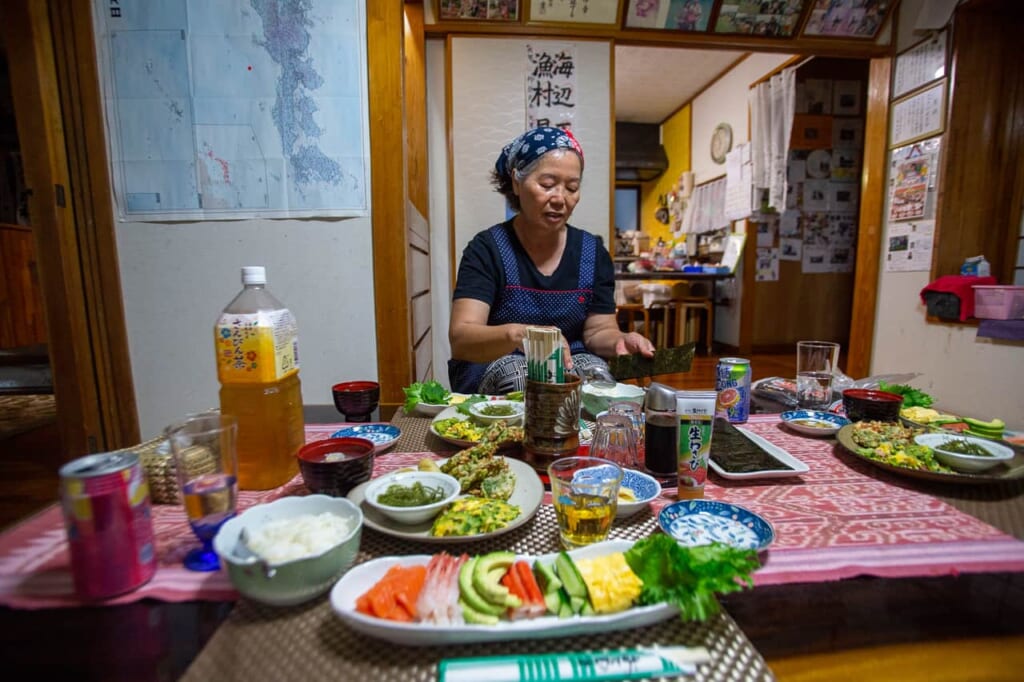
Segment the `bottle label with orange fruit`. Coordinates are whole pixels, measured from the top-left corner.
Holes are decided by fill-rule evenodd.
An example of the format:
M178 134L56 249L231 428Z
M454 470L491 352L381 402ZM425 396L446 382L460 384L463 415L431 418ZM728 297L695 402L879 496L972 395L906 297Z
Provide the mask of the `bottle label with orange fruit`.
M218 377L221 383L270 383L282 380L299 369L297 327L296 320L288 309L251 313L223 313L215 326L215 337Z

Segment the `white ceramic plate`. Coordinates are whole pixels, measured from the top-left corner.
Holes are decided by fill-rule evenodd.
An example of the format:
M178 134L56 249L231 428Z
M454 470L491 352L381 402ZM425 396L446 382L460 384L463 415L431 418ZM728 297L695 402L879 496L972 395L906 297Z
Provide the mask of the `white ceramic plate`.
M372 587L391 566L425 565L431 557L424 555L380 558L355 566L347 572L331 591L330 600L333 610L348 626L360 633L398 644L419 646L550 638L607 632L641 627L679 616L677 608L666 604L636 607L614 614L560 618L553 616L502 622L497 625L438 626L419 623L403 623L381 619L359 613L355 610L356 599ZM609 553L626 551L634 543L626 540L615 540L595 544L568 552L575 559L602 556ZM557 554L517 557L532 563L536 559L549 564Z
M365 526L391 536L429 543L458 543L492 537L506 533L524 524L533 517L543 500L544 486L534 469L523 461L511 458L505 458L516 478L516 484L508 503L520 507L520 515L505 527L487 533L465 536L448 536L436 537L429 534L433 520L414 525L400 524L388 518L364 502L366 489L371 482L362 483L349 492L348 499L359 506L363 512Z
M398 427L387 423L371 423L344 427L331 435L330 438L354 437L367 439L373 442L375 446L375 453L379 453L391 447L400 437L401 431Z
M460 421L466 421L471 419L471 417L458 411L458 407L453 405L443 410L432 419L430 429L431 433L445 441L451 444L466 448L471 447L478 444L478 441L471 441L454 438L443 435L438 431L435 425L438 421L455 417L460 419ZM506 441L498 446L503 448L518 444L518 442ZM487 426L474 422L475 424L486 427ZM511 424L514 426L518 424Z
M716 462L713 458L709 458L709 465L717 474L726 479L743 480L749 479L790 477L809 471L808 465L781 448L752 432L737 426L737 430L783 464L790 468L771 468L748 472L731 472L726 470Z

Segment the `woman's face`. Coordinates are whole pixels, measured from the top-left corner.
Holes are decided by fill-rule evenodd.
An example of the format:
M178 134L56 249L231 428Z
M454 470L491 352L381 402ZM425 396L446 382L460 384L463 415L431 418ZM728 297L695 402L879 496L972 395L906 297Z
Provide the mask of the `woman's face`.
M538 229L549 230L559 230L565 226L579 200L582 170L579 157L573 151L560 149L546 153L539 158L536 168L521 180L513 179L513 190L519 198L521 207L520 214L528 226Z

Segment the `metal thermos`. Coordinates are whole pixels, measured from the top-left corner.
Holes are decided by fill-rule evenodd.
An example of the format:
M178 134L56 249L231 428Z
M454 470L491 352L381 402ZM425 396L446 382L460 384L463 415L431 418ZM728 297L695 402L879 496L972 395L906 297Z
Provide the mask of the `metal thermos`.
M659 383L653 382L648 388L645 400L645 469L654 476L675 476L677 472L678 440L678 418L676 412L676 389Z

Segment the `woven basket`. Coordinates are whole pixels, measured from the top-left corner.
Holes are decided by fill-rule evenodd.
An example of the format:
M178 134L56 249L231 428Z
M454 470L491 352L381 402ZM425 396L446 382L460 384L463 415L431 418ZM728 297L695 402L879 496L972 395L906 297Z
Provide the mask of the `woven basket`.
M157 504L180 504L180 500L175 463L171 451L169 442L161 436L137 445L123 449L118 452L132 452L138 455L149 484L151 502ZM192 474L204 473L215 469L215 464L209 450L201 445L186 450L187 467Z

